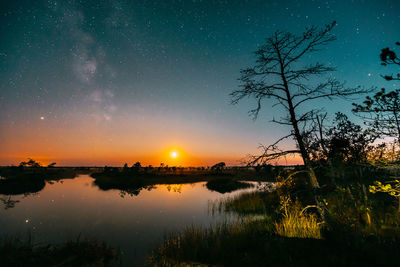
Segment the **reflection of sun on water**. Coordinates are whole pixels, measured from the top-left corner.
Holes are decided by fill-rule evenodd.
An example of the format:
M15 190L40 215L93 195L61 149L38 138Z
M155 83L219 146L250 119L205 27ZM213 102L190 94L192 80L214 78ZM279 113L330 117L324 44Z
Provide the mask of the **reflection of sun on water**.
M166 187L168 191L168 192L172 192L181 193L182 191L183 185L181 184L169 184L171 185L167 185Z

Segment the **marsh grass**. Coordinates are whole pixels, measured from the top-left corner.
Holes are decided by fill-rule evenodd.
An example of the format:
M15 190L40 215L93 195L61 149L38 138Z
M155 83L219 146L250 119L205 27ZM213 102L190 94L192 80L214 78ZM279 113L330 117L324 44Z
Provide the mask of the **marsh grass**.
M165 237L163 243L156 249L152 253L148 260L149 266L224 266L235 265L237 257L241 258L240 262L247 261L251 261L251 255L246 255L241 252L249 250L248 249L256 251L260 240L259 239L272 230L272 224L265 220L252 221L246 220L239 220L234 223L229 223L225 222L216 224L209 227L190 226L180 233L176 233ZM198 265L201 263L205 265Z
M194 226L187 228L182 232L165 237L164 241L151 255L149 262L151 266L357 266L398 265L396 256L400 248L400 214L397 210L397 202L387 194L381 193L371 194L368 190L369 179L362 183L350 179L347 184L324 186L316 193L326 206L327 218L321 215L322 208L313 203L312 194L304 194L304 186L288 183L280 183L281 187L272 192L262 191L245 192L238 195L209 203L209 212L222 214L227 213L239 215L236 222L217 224L207 228Z
M289 203L289 199L285 199L282 206L283 212L283 218L279 222L275 222L275 229L277 234L282 236L289 237L304 238L308 238L321 239L321 228L322 222L319 222L315 214L310 214L306 213L306 210L301 208L301 204L297 201L293 204Z
M290 237L278 235L273 220L268 219L255 221L240 221L232 223L221 223L206 228L194 226L188 227L182 232L167 236L157 249L153 251L147 262L148 266L380 266L384 265L397 266L398 262L395 256L400 248L399 239L395 237L385 238L379 238L375 236L359 235L352 233L333 233L329 239L320 239L313 232L314 238L298 237L300 232L296 230L296 236Z
M55 245L51 244L44 245L42 244L35 244L30 234L28 238L24 239L5 237L0 241L0 266L120 266L120 253L115 249L110 247L106 244L95 240L83 239L79 238L60 244Z
M246 192L232 197L228 197L224 199L215 201L209 202L209 210L211 214L218 213L222 213L227 212L236 213L240 215L247 215L254 214L265 215L269 210L269 215L273 215L272 214L279 203L279 197L276 193L272 192L264 192L257 191L253 192Z

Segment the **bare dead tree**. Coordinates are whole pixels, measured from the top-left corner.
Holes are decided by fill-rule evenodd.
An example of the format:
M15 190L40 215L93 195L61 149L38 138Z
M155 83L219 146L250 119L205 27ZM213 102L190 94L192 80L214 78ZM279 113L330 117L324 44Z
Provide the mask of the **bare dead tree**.
M255 52L257 58L254 66L241 70L240 88L231 93L232 103L235 104L245 97L255 98L257 102L256 108L249 111L255 120L261 109L264 100L269 99L274 100L274 106L280 106L284 111L284 117L271 120L278 124L291 127L291 132L273 145L264 147L264 152L259 156L253 157L253 164L261 161L265 162L284 155L296 153L301 155L306 169L309 173L310 183L313 188L319 188L318 181L312 168L310 155L304 139L306 133L307 125L312 119L316 111L310 104L311 101L326 99L331 100L338 97L345 98L367 92L360 88L345 88L342 83L332 78L326 78L321 82L317 82L317 79L335 70L331 65L317 62L312 64L304 64L304 59L314 52L318 51L323 47L337 38L330 32L337 23L333 22L321 29L314 26L307 29L300 35L295 35L291 33L278 31L273 34L260 49ZM287 151L277 151L277 143L287 138L294 138L298 149Z

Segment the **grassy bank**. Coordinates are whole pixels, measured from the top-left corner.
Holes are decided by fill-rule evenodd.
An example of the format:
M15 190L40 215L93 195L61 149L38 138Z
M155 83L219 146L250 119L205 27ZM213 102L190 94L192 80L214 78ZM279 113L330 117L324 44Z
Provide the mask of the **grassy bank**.
M209 203L209 209L212 214L217 213L232 212L237 213L241 215L247 215L251 214L264 215L266 214L268 209L270 214L274 212L268 208L272 207L276 207L276 203L279 203L279 197L275 194L267 192L261 192L257 191L255 192L246 192L236 196L227 198ZM274 203L274 206L269 204Z
M182 232L166 239L153 253L149 259L149 266L176 266L180 264L184 266L198 266L202 264L209 266L356 266L397 265L398 261L394 256L400 248L398 238L381 238L365 236L350 236L340 235L321 238L290 236L280 235L268 220L228 224L222 224L208 228L189 227Z

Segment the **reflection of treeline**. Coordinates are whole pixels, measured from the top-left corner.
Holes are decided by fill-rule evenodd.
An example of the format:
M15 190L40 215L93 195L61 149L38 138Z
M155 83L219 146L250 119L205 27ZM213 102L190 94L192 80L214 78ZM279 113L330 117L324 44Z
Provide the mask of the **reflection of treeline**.
M156 184L170 184L189 183L207 181L207 188L221 193L225 193L244 188L250 187L249 184L240 182L237 180L263 180L273 177L274 173L278 173L282 167L266 165L259 168L255 172L255 168L247 166L241 167L227 167L224 162L219 162L212 166L204 167L185 167L169 166L162 163L158 167L148 166L142 166L139 161L130 166L126 163L121 167L110 167L106 166L91 175L95 179L95 183L99 188L104 190L113 189L119 189L125 195L138 195L141 190Z
M18 166L0 167L0 194L12 195L13 194L22 194L38 192L44 188L46 181L56 180L68 178L74 178L76 175L76 170L73 168L69 168L55 167L55 162L46 167L43 166L38 162L30 158L27 162L21 162Z

